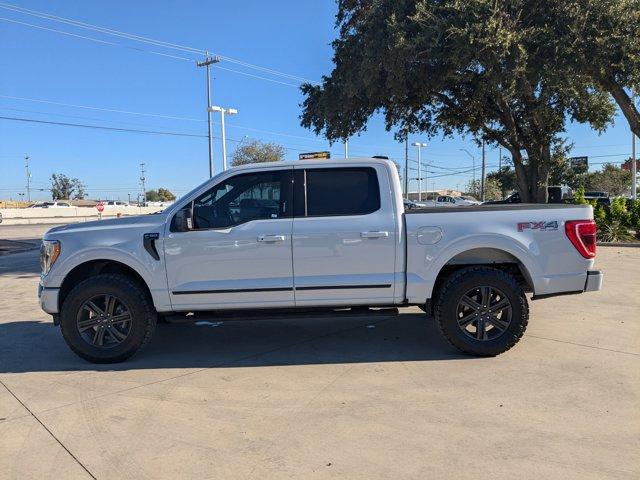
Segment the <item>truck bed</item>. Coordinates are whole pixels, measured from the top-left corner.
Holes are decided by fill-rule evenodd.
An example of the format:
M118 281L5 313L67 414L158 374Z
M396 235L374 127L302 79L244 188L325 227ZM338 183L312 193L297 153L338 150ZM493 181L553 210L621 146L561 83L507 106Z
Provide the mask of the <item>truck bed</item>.
M405 214L412 215L412 214L429 213L464 212L491 211L532 210L540 210L561 209L578 208L582 205L568 204L497 204L475 205L444 207L420 207L409 210L405 210Z

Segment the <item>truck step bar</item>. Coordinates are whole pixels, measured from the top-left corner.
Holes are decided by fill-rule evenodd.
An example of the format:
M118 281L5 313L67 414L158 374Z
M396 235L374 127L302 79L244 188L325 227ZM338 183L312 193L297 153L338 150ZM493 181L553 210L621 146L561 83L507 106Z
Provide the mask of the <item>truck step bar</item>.
M301 308L279 309L259 309L243 310L221 311L203 311L178 313L162 316L169 323L191 323L196 321L213 319L221 321L240 320L255 320L259 319L264 320L284 318L303 318L326 317L330 316L337 317L382 317L395 316L399 315L399 310L395 307L359 307L331 308Z

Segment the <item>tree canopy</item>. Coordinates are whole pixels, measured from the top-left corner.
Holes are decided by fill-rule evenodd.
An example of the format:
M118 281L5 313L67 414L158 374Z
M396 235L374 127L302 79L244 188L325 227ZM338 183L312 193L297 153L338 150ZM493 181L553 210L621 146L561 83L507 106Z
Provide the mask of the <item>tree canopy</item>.
M541 19L553 28L555 35L553 39L559 69L567 76L580 79L586 77L601 91L609 93L616 103L635 134L640 137L640 114L630 92L640 90L640 0L546 0L540 3L540 7L544 15Z
M156 190L148 190L146 193L146 197L147 201L156 202L164 202L173 201L177 198L172 192L165 188L159 188Z
M236 166L255 163L259 163L280 161L284 160L284 158L286 151L284 147L275 143L265 143L258 140L251 140L237 147L232 156L232 165Z
M608 94L595 88L592 79L585 75L569 75L563 70L569 62L557 57L570 51L558 49L556 24L548 22L547 13L539 0L356 0L340 0L337 21L340 37L334 41L334 70L318 85L305 84L301 87L305 96L301 124L334 141L347 138L365 129L368 118L379 112L383 113L387 129L394 130L399 140L416 131L432 135L471 134L474 138L505 147L511 153L517 177L517 188L524 201L545 201L549 174L558 156L566 154L567 149L563 137L566 119L588 123L597 130L602 131L613 118L614 107Z
M84 184L77 178L71 178L63 174L57 174L55 173L51 175L51 185L50 189L53 200L64 199L84 199L86 195Z

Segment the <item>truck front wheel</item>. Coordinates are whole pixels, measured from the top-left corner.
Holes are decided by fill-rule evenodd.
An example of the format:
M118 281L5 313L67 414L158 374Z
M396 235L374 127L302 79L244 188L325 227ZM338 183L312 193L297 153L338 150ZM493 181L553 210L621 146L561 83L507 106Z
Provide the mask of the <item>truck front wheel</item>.
M81 282L72 289L66 297L61 310L60 321L63 337L71 349L79 356L93 363L114 363L126 360L146 344L151 337L155 328L157 315L148 294L133 280L125 275L113 274L101 274L89 278Z
M504 271L488 267L470 267L456 271L445 282L435 303L434 314L440 329L449 342L461 351L478 356L495 356L508 350L516 344L524 333L528 322L528 304L523 289L513 277Z

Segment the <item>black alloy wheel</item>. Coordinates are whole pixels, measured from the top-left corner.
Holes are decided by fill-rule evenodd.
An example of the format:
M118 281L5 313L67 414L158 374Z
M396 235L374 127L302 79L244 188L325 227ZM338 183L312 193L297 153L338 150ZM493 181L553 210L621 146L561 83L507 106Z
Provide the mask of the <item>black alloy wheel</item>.
M83 303L77 314L76 322L79 333L83 340L93 346L100 348L113 348L125 341L131 331L132 319L130 310L123 300L113 295L104 294L92 297Z
M465 293L458 303L456 310L456 316L459 328L468 336L479 341L488 341L498 338L506 332L512 320L512 305L507 296L498 288L487 285L482 285Z

